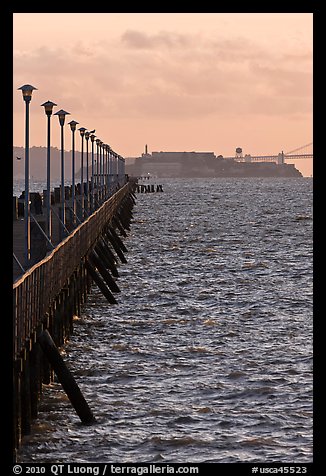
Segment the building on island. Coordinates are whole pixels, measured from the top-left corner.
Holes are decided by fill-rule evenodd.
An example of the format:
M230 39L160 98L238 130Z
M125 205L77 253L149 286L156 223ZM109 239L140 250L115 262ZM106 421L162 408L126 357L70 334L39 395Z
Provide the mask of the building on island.
M225 158L221 155L217 156L212 152L197 152L193 151L173 152L154 151L149 154L147 144L144 151L139 157L133 158L126 158L126 173L132 176L143 176L150 175L162 178L177 178L196 177L200 178L219 177L299 177L303 175L297 170L293 164L288 164L284 163L284 156L283 152L278 154L276 162L254 160L250 154L243 156L241 148L236 149L236 157Z

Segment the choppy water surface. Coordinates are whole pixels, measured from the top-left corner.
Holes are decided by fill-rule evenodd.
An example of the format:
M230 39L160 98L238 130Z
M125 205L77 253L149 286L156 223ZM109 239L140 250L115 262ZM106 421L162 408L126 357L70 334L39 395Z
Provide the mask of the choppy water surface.
M20 462L59 462L308 462L312 462L312 178L294 179L266 179L164 180L164 193L138 194L130 233L126 242L128 263L120 267L118 306L109 305L95 286L82 315L75 323L75 331L64 351L64 355L97 419L94 426L82 426L58 382L46 388L39 418L19 454Z

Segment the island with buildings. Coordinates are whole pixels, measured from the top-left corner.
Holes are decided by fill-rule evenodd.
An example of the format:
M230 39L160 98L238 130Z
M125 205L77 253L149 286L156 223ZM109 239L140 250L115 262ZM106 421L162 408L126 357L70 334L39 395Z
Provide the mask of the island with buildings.
M148 149L146 144L145 151L140 157L126 158L126 173L130 175L139 177L149 175L155 176L159 178L197 178L238 177L302 177L301 172L292 164L286 164L284 161L284 154L281 153L276 156L274 161L260 160L249 155L242 156L242 149L236 148L236 156L226 158L221 155L217 156L212 152L162 152L164 151L148 153Z

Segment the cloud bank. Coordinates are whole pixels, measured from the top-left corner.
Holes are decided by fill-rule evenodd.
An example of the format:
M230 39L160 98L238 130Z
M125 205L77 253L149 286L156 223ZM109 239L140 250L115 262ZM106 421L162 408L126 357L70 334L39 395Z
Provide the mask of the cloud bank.
M42 46L32 51L14 51L14 77L18 85L25 83L27 78L53 100L58 99L68 107L86 112L93 110L95 115L113 117L185 118L201 116L242 114L255 115L275 115L279 114L298 115L311 113L312 79L311 55L309 51L296 54L285 51L277 54L245 38L237 37L226 39L218 36L207 38L201 34L183 34L172 31L160 31L152 35L136 29L127 29L114 41L89 42L78 40L67 48Z

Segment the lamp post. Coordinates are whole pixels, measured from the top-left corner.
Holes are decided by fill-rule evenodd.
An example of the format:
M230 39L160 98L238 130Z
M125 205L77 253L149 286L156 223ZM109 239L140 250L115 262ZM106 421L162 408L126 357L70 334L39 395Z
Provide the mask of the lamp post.
M114 168L113 166L114 174L114 187L116 190L117 180L117 168L118 154L114 152Z
M64 177L64 130L65 116L71 114L61 109L54 114L58 115L60 127L61 127L61 217L60 215L61 223L61 239L63 239L65 235L65 200Z
M114 150L111 149L111 158L110 162L111 162L110 168L111 172L110 183L110 194L112 195L114 180L114 154L115 154Z
M99 173L100 159L100 155L99 150L101 141L100 139L96 139L97 153L97 160L96 169L97 167L96 174L96 180L97 198L98 202L100 202L99 187Z
M104 145L103 141L100 141L100 192L101 202L103 202L103 151L104 153L103 146Z
M86 205L87 213L89 213L89 150L88 143L89 145L90 132L88 131L85 132L86 146Z
M111 186L111 153L112 151L110 146L108 144L108 183L108 196L110 196L111 192L110 190Z
M102 194L101 181L101 175L102 149L102 143L103 143L100 139L98 143L99 148L98 159L98 187L99 203L101 203Z
M83 174L84 160L83 162L84 148L84 140L85 132L87 129L83 127L82 127L78 129L80 131L81 141L81 218L83 221L84 215L84 191Z
M123 168L123 157L121 156L119 156L120 161L119 168L119 180L120 186L122 186L122 182Z
M76 221L76 210L75 189L75 133L77 124L79 124L77 121L73 120L69 122L69 123L72 134L72 201L73 217L73 221L74 225Z
M119 154L117 157L117 172L118 178L117 176L118 183L119 188L120 186L121 170L121 157Z
M110 188L111 190L111 153L112 151L110 145L108 145L108 178L107 182L108 186L108 197L109 197L111 193Z
M121 158L121 172L122 184L123 186L126 182L125 164L125 160L122 156Z
M92 213L95 209L94 196L94 141L96 136L93 134L90 135L91 141L91 168L91 209Z
M51 118L53 110L53 107L57 105L53 102L48 100L48 101L43 103L41 106L43 106L47 117L47 187L46 204L47 216L46 229L47 237L51 243L52 232L51 227L51 199L50 176L50 145L51 135L50 137Z
M105 199L107 199L108 193L108 159L109 145L107 144L105 144L105 157L104 176L104 183Z
M104 142L102 145L102 198L104 202L105 200L105 169L106 151L106 145Z
M30 214L29 191L29 104L31 100L33 90L38 90L34 86L27 84L22 86L17 89L22 91L23 99L25 102L26 109L25 107L25 195L24 218L24 245L25 265L28 266L30 261Z

